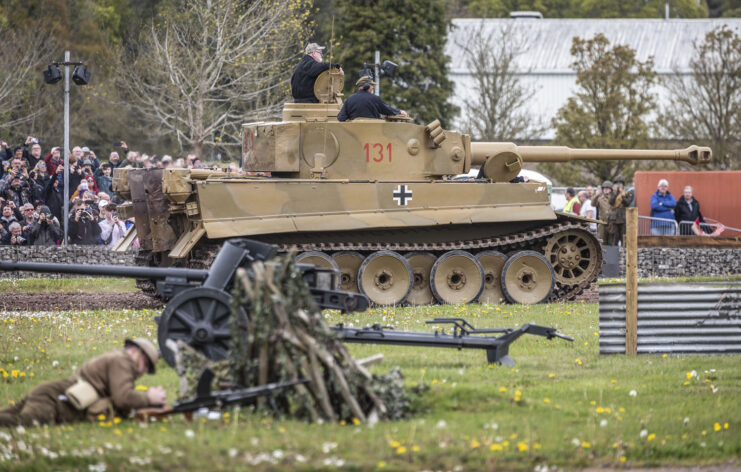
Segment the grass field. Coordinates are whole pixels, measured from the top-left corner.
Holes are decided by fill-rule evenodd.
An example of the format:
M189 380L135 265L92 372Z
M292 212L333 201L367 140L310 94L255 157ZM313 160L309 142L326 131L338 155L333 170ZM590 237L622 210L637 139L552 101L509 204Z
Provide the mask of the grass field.
M129 292L137 290L134 279L112 278L96 277L81 277L77 278L37 278L15 279L0 279L0 294L7 292L24 293L53 292L79 292L83 293L124 292Z
M346 316L327 314L328 321L363 325L377 322L415 331L430 329L423 321L436 316L464 316L477 327L515 327L529 321L556 327L577 339L574 343L525 336L511 348L516 368L488 366L484 352L385 346L352 345L348 347L357 358L383 351L385 360L373 369L379 373L399 365L409 386L423 382L432 388L417 401L418 414L410 420L369 425L307 424L234 411L220 420L198 420L189 424L181 417L144 426L129 420L106 423L57 426L0 431L0 470L183 470L286 469L307 470L340 468L350 470L532 470L546 466L569 470L589 466L622 467L724 464L737 467L741 449L741 369L738 356L599 356L597 304L556 304L536 306L455 306L374 310L368 313ZM119 346L129 336L157 337L151 311L121 311L70 313L0 313L0 404L10 404L39 382L67 376L90 357ZM141 378L141 386L163 385L175 393L177 376L161 361L157 375Z

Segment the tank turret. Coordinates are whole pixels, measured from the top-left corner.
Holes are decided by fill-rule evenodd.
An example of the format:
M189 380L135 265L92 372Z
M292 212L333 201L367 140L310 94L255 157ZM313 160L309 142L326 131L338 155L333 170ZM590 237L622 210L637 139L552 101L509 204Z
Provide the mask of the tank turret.
M243 126L242 174L186 169L115 169L114 190L132 204L120 206L119 213L136 216L136 229L116 248L123 251L138 236L140 243L139 259L150 264L207 267L225 238L247 237L276 245L280 251L299 251L298 260L340 270L341 290L362 292L378 305L486 302L536 303L548 300L571 300L598 277L603 259L599 241L589 229L590 220L551 209L546 186L539 182L510 183L526 162L562 162L581 159L646 159L677 160L698 164L710 161L710 149L694 146L681 150L621 150L575 149L558 146L518 146L512 143L472 143L468 135L443 129L438 120L419 126L404 116L338 122L344 78L331 68L317 79L314 92L320 103L285 103L281 121L248 123ZM481 165L483 178L457 180L451 177Z

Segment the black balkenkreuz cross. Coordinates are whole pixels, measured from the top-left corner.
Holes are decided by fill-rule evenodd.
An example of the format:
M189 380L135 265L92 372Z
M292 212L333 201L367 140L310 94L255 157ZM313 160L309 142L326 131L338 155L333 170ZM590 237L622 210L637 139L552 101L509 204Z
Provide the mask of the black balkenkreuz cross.
M407 201L411 201L413 193L411 189L407 189L407 185L398 185L393 194L393 198L397 203L398 205L403 206L407 206Z

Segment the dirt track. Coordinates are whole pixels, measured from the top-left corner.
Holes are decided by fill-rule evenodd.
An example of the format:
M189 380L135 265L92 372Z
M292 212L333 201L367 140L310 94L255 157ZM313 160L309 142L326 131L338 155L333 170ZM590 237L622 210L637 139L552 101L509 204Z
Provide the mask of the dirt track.
M0 311L63 311L109 309L128 309L161 308L163 305L161 301L138 292L108 293L52 293L3 293L0 299Z
M159 300L139 292L109 293L53 293L3 293L0 299L0 311L63 311L109 309L154 309L161 308L165 305ZM598 301L598 293L597 286L593 285L576 299L583 300L588 303L594 303Z

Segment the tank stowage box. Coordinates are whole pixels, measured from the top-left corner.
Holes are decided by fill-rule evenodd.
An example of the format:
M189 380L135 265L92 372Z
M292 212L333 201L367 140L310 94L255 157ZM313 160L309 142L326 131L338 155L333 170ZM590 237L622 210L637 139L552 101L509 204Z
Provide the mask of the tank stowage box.
M140 261L147 264L207 267L225 238L248 237L278 245L281 251L299 250L299 261L339 269L342 290L361 291L378 305L486 302L538 303L549 300L572 299L598 277L603 259L599 240L587 229L590 220L551 209L545 182L511 183L526 162L637 159L676 160L697 164L710 161L710 148L691 146L683 150L608 150L471 142L468 135L442 129L438 121L418 126L402 116L337 122L343 77L326 72L317 80L316 93L322 103L285 105L282 121L244 124L242 166L248 176L215 171L172 169L161 170L115 169L114 191L131 202L119 211L136 216L136 234L140 241ZM472 166L481 166L480 177L460 180L451 177L468 172ZM132 233L117 248L122 251L136 237Z

